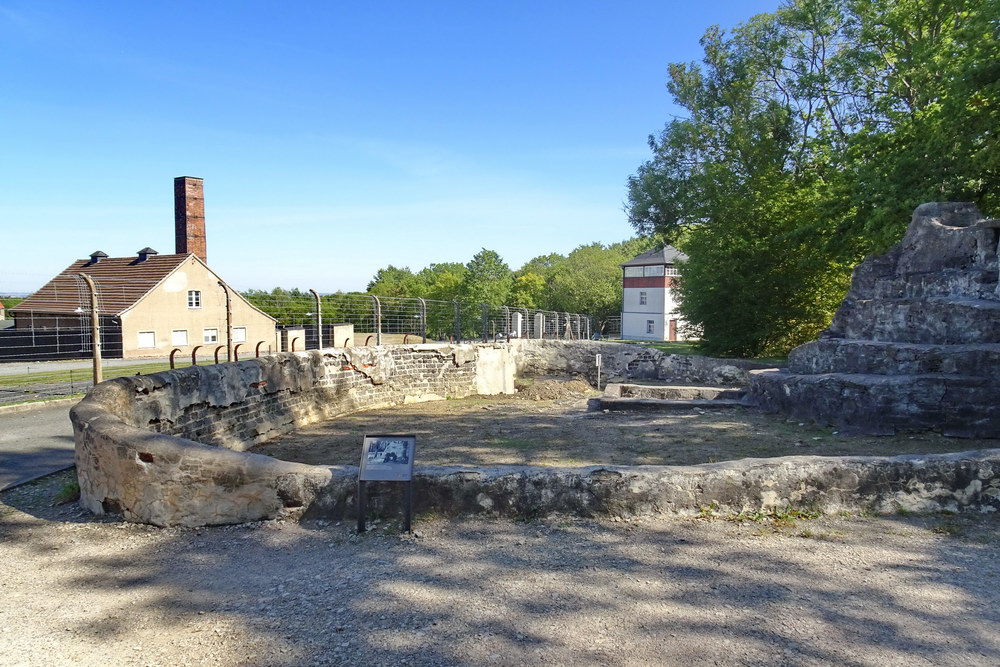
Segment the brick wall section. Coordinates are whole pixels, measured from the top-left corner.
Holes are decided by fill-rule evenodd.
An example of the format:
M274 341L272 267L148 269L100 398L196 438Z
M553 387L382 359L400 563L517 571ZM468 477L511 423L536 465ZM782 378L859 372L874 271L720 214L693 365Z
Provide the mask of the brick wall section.
M466 396L475 393L476 363L471 345L457 350L449 346L419 345L288 353L268 358L218 366L193 367L131 379L136 386L136 413L150 416L136 421L135 426L204 443L241 451L306 424L361 410L413 402Z

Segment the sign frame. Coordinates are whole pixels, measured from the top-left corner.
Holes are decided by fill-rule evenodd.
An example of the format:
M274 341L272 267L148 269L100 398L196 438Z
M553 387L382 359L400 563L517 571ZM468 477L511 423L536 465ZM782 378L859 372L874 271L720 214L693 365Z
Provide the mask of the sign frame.
M367 486L368 481L389 482L402 482L404 486L404 532L411 532L413 498L412 489L412 473L416 447L416 436L412 434L365 434L363 440L362 453L359 471L357 495L358 501L358 522L357 529L359 533L366 532Z

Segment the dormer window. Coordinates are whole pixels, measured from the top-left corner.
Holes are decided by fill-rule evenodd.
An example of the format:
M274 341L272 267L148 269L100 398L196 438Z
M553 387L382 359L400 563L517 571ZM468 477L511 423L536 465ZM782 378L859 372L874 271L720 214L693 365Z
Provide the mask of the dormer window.
M188 308L195 309L201 308L201 290L190 290L187 292Z

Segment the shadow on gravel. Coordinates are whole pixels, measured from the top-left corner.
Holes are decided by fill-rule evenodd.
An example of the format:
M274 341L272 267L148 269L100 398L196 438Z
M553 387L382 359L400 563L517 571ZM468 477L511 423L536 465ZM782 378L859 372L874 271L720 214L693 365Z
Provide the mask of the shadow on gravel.
M634 523L569 520L519 523L485 520L417 520L420 538L402 538L383 522L367 535L355 536L348 523L262 524L189 530L163 529L125 524L73 526L54 515L44 521L7 510L0 518L0 541L40 555L61 548L68 535L92 534L91 541L109 547L65 564L54 575L66 597L61 604L81 609L70 629L95 644L132 643L143 625L192 643L183 657L193 659L223 646L225 663L385 665L531 664L815 663L857 665L921 662L936 664L1000 664L997 521L993 518L896 517L887 519L831 518L800 522L783 532L771 526L681 519ZM219 627L245 634L247 639L226 644ZM100 612L88 613L88 599L111 598Z

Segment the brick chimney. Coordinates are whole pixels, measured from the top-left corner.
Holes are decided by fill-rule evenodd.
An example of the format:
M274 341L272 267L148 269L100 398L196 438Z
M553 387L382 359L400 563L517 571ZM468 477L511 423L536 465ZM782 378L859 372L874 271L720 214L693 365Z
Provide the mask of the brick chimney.
M175 253L180 254L194 254L207 264L207 254L204 211L203 184L203 179L195 177L175 177L174 182L175 208Z

